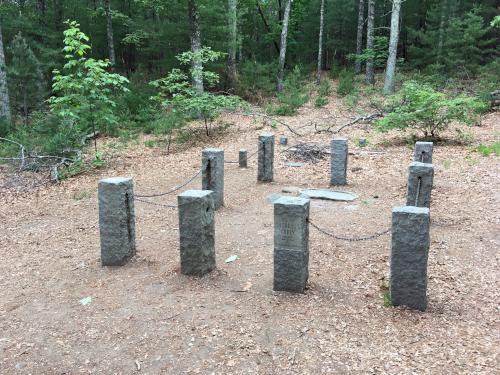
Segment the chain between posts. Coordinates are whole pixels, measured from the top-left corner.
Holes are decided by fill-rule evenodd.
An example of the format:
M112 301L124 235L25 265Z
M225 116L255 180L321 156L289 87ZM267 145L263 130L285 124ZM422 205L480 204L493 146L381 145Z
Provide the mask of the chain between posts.
M184 183L165 192L147 195L143 195L135 194L134 197L137 198L149 198L158 197L170 194L176 192L190 183L197 177L201 174L202 170L203 169L201 169L197 171L195 175L194 175L190 178Z
M159 203L148 201L143 199L137 198L137 195L135 198L135 201L137 201L151 205L156 206L158 206L168 208L178 208L178 206L176 205L171 205Z
M336 239L339 240L351 242L358 242L363 241L372 240L387 234L391 231L392 227L382 232L367 236L363 237L354 237L350 238L346 237L338 236L322 228L321 228L315 224L309 219L308 218L308 222L310 225L321 233Z
M224 161L225 164L239 164L239 161ZM258 150L256 151L251 154L247 156L247 160L251 158L257 154L258 152Z

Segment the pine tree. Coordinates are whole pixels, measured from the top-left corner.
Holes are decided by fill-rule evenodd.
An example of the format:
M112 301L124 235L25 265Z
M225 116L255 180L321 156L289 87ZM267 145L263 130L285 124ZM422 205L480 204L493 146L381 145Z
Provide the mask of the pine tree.
M10 91L11 96L13 100L13 108L23 116L26 125L29 113L34 109L38 108L43 101L43 77L40 66L40 63L22 35L19 32L14 38L9 49L11 57L11 62L8 68Z

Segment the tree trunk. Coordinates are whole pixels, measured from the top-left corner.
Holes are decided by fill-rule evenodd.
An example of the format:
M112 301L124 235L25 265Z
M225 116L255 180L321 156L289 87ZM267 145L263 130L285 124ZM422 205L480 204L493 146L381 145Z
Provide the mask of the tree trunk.
M317 84L319 85L321 80L321 73L323 54L323 40L324 18L324 14L325 0L321 0L320 15L320 29L319 33L318 52L317 70L316 79Z
M364 23L365 4L365 0L359 0L359 4L358 17L357 25L356 54L359 55L362 53L362 47ZM356 60L355 63L355 71L358 75L361 71L361 61Z
M271 34L272 32L272 30L262 10L262 8L259 0L256 0L257 11L261 17L261 18L268 33ZM277 53L281 52L280 51L279 45L277 43L273 38L273 44L275 48Z
M237 83L236 57L238 45L237 26L237 4L238 0L228 0L228 8L229 34L230 38L229 43L228 63L227 61L228 69L228 73L229 83L230 87L234 89Z
M402 0L393 0L391 20L391 26L389 47L389 51L386 69L386 73L384 85L384 94L390 94L394 92L395 80L395 72L397 56L397 51L399 36L399 22Z
M44 16L45 12L45 0L37 0L36 6L37 12L40 17Z
M366 46L367 50L373 50L374 46L374 35L375 13L375 0L368 0L368 12L367 35L367 42ZM366 63L366 82L369 84L374 84L375 80L374 75L374 62L372 57Z
M1 24L0 25L0 120L2 119L10 123L11 119L10 101L9 96L8 90L6 69L5 58L2 33Z
M113 69L116 63L114 44L113 30L112 21L112 15L111 11L110 0L104 0L105 11L106 15L107 23L107 38L109 54L109 59Z
M278 74L277 91L282 93L283 88L284 72L285 60L286 56L287 40L288 29L289 19L291 7L293 0L287 0L283 17L283 21L281 35L280 51L279 60Z
M192 62L192 81L193 87L199 92L204 92L203 77L202 71L203 69L202 62L200 54L202 49L201 42L201 33L199 21L199 12L198 7L195 0L188 0L188 8L191 32L191 50L195 55Z
M447 3L448 0L442 0L441 9L440 19L439 34L438 45L437 58L437 62L440 63L442 58L442 53L444 41L444 33L445 23L446 17Z

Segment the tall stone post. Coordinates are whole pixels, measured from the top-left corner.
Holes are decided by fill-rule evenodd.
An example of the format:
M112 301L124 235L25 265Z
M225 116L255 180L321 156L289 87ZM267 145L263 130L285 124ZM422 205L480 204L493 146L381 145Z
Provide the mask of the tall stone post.
M123 265L136 254L135 233L135 224L134 201L133 182L132 178L117 177L100 180L98 184L99 220L101 251L101 264L104 266L118 266Z
M248 154L246 150L245 149L241 149L239 152L239 167L242 168L247 168L248 164Z
M333 139L331 142L331 185L346 185L347 181L346 177L347 173L348 149L348 143L347 139Z
M214 193L210 191L189 190L178 195L180 246L181 273L187 275L202 276L212 271L216 267L215 250L214 204Z
M310 202L308 199L292 197L280 197L274 204L274 284L273 289L276 291L285 291L299 293L304 291L308 277L309 249L309 227L308 222L309 216Z
M433 142L416 142L415 144L414 155L414 161L425 163L432 164L433 146Z
M224 202L224 152L222 149L210 148L202 150L202 190L209 190L214 192L213 198L214 200L214 206L216 210L223 206Z
M392 235L390 269L390 292L391 304L395 306L403 305L423 311L427 308L427 268L430 239L429 228L430 216L428 208L418 207L406 207L393 208L392 219Z
M432 164L429 164L417 162L411 162L409 169L408 183L407 190L407 206L425 207L430 208L431 194L433 184L434 168Z
M274 135L269 133L264 133L259 136L258 141L258 175L257 177L258 181L267 182L273 182L274 166Z

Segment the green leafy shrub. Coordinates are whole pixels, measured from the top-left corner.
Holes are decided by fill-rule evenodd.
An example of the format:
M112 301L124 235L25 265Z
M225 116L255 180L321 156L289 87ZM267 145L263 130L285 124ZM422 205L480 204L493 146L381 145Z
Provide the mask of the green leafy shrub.
M327 80L322 80L320 83L318 90L318 92L319 96L328 97L331 93L331 85L329 81Z
M489 145L484 145L482 144L478 146L477 151L482 155L486 157L491 155L493 154L496 156L500 156L500 142L494 142L493 144Z
M261 96L272 96L274 93L276 88L275 83L275 76L277 67L276 64L262 64L251 61L246 61L241 66L239 79L238 84L239 82L238 92L243 97L250 100L257 100Z
M304 82L300 68L297 65L287 76L284 83L284 88L283 92L278 94L278 104L268 106L267 111L270 114L285 116L293 115L297 113L298 108L302 107L309 100L309 96L304 91Z
M374 45L372 49L365 49L362 53L357 55L353 54L349 55L349 59L365 63L373 58L374 68L383 68L387 62L389 41L386 36L374 36Z
M343 69L340 74L337 89L337 93L342 96L346 96L355 93L356 89L355 84L355 73L351 70Z
M336 79L338 78L340 73L342 70L341 66L339 64L336 60L334 60L331 67L329 74L332 79Z
M195 88L191 83L193 77L200 77L206 87L214 87L219 81L219 74L210 71L191 68L188 74L179 69L174 69L169 73L167 77L151 82L151 85L157 90L157 94L152 98L165 110L170 111L187 120L201 117L204 121L207 135L210 135L210 131L213 120L224 110L234 109L245 105L239 97L230 95L219 95L206 91L201 91ZM194 60L199 61L204 65L219 59L225 54L219 52L213 51L208 47L203 47L200 51L196 52L187 51L176 56L182 65L186 66L190 66Z
M473 124L478 118L477 112L484 108L484 103L474 98L463 96L457 96L453 98L448 98L445 94L435 91L432 87L413 81L409 81L403 85L403 89L397 94L390 98L390 113L384 118L376 122L377 128L383 131L396 128L402 130L410 129L422 132L425 137L435 137L441 132L446 129L452 121L456 121L460 123Z
M318 96L315 100L314 105L319 108L324 106L328 104L328 102L329 102L327 98L322 96Z

